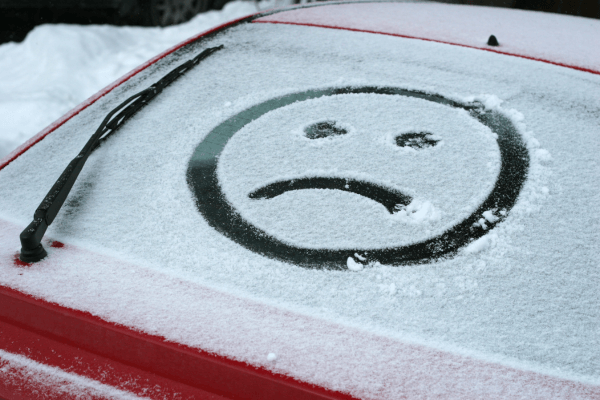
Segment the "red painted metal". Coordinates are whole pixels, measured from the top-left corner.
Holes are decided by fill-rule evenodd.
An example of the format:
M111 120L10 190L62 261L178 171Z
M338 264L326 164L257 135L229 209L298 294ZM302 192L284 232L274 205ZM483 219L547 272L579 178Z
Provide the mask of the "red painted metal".
M176 398L206 400L224 400L225 398L139 369L64 343L60 341L51 339L46 335L41 335L19 326L8 323L0 319L0 348L10 353L24 356L33 361L52 367L56 367L73 374L90 378L98 382L126 392L152 399ZM66 392L57 387L55 383L33 378L26 372L22 374L11 374L11 380L0 380L0 397L10 400L17 399L58 399L62 400L71 399L81 399L81 393ZM101 395L92 393L90 398L101 399L106 397Z
M600 71L590 69L572 65L557 62L545 59L533 57L512 53L505 52L490 48L485 48L450 42L427 38L392 33L380 31L367 30L327 25L304 23L300 23L284 21L268 21L254 20L253 23L264 23L279 24L292 25L316 27L322 28L351 31L376 34L420 40L433 42L457 46L469 48L501 54L541 62L594 74L600 75Z
M0 321L45 338L54 343L71 358L82 352L97 355L101 361L89 361L90 368L78 372L93 379L104 378L107 384L114 385L111 376L121 379L118 372L99 376L92 372L107 363L129 366L168 381L189 386L198 390L233 399L288 399L292 400L327 399L353 399L353 397L342 393L334 392L265 370L196 349L166 341L161 337L149 335L107 322L90 314L56 305L9 288L0 286ZM25 355L33 360L62 368L69 367L54 355L57 346L39 346L35 353L29 353L29 341L22 336L11 344L10 340L0 342L0 348L9 352Z
M13 258L14 264L19 267L29 267L31 264L20 260L19 256L21 255L18 253L16 253Z

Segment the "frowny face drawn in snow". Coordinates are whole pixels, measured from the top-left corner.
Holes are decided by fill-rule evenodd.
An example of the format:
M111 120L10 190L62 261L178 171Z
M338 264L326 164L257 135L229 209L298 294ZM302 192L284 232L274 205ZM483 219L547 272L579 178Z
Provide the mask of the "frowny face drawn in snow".
M213 229L258 254L311 268L345 268L349 256L357 261L399 265L422 263L453 254L504 219L514 204L527 175L529 156L521 137L509 118L496 111L486 110L480 103L464 104L437 95L397 88L354 87L305 91L272 99L240 112L214 128L197 147L189 163L187 179L201 213Z

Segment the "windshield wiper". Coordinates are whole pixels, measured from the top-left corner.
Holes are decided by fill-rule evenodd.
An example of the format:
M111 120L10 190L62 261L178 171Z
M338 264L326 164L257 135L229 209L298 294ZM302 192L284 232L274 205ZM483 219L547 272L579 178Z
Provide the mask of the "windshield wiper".
M48 227L52 223L66 199L86 161L93 151L132 116L158 95L166 87L195 66L201 61L225 46L221 45L216 47L208 48L195 57L176 68L150 87L130 97L109 113L78 155L71 161L45 197L34 213L33 221L20 234L21 247L20 260L29 263L38 261L44 258L47 254L41 243L43 237Z

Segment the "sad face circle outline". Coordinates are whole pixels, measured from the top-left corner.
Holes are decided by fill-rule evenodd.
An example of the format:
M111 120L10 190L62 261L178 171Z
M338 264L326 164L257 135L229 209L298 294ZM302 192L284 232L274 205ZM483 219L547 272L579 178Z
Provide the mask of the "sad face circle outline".
M247 109L231 117L214 128L197 146L188 165L187 182L195 198L198 209L209 224L223 235L250 250L267 257L309 268L334 268L345 269L349 256L361 262L377 262L389 265L402 265L424 263L440 258L454 255L461 248L483 235L497 224L504 220L515 203L526 178L529 165L529 155L521 136L510 119L498 111L485 109L480 103L463 104L439 95L392 87L345 87L299 92L268 100ZM247 220L227 198L219 182L217 171L219 157L230 139L246 125L273 110L298 102L343 94L376 94L417 98L453 108L466 110L469 116L487 127L498 136L496 140L500 154L500 169L493 189L473 213L437 236L418 242L394 247L372 248L316 249L289 244L275 237ZM251 198L272 198L287 191L311 188L341 190L356 193L381 203L392 213L395 205L409 203L411 199L409 195L374 184L348 179L319 177L309 178L276 182L247 194ZM410 146L414 148L430 147L436 144L435 138L423 132L414 132L396 137L398 146ZM343 130L330 120L310 125L306 131L307 137L317 138L329 135L344 134ZM490 210L498 210L491 216Z

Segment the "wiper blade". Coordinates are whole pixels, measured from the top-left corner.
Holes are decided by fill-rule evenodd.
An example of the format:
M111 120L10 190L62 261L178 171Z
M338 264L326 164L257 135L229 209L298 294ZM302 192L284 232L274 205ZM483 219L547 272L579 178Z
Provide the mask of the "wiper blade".
M20 260L27 263L36 262L46 257L47 253L43 247L41 241L48 227L54 220L65 201L87 159L94 150L131 117L159 94L170 84L209 56L225 46L221 45L216 47L208 48L192 59L180 65L150 87L130 97L109 113L78 155L71 161L45 197L34 213L33 221L20 234L21 247Z

